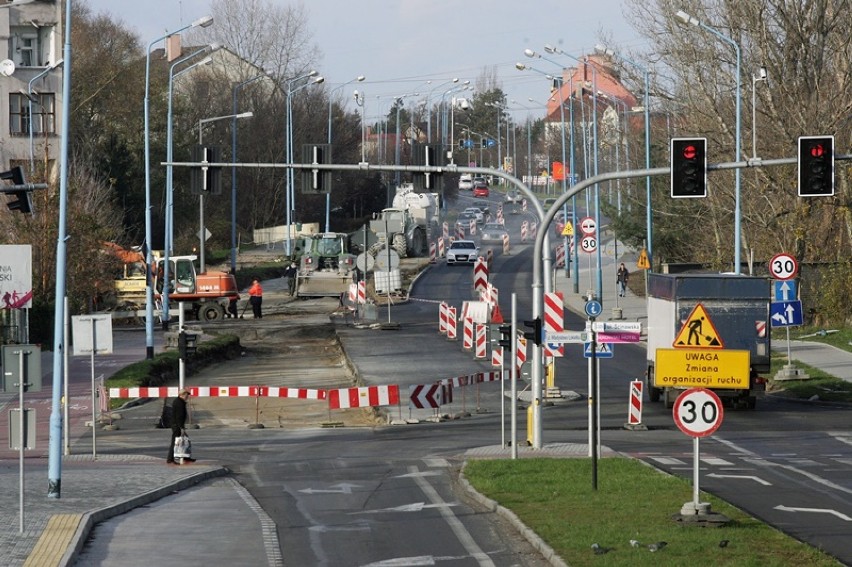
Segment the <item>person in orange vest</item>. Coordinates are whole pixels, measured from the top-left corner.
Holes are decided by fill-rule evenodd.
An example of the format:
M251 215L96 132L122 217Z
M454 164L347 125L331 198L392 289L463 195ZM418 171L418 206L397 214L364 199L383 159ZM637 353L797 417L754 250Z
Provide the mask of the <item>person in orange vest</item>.
M252 307L254 318L262 318L261 308L262 302L262 296L263 292L262 287L258 278L253 278L251 286L248 291L250 298L249 300Z

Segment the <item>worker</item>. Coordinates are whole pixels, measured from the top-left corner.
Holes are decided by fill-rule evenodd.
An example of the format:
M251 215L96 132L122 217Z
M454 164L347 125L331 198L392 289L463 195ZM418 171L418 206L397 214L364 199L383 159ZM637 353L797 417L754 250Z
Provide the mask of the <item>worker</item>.
M259 280L256 276L252 281L252 284L248 291L250 297L249 300L252 307L254 318L262 318L261 306L262 304L262 297L263 291Z

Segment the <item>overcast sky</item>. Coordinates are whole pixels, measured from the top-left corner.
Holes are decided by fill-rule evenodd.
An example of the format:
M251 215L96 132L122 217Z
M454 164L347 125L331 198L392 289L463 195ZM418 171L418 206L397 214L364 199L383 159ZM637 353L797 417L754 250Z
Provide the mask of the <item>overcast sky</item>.
M545 72L558 74L560 68L552 62L525 58L524 48L531 48L562 65L570 66L574 61L564 56L545 54L542 47L548 43L576 56L592 52L602 33L611 38L610 46L629 51L643 43L623 17L621 0L407 0L312 0L304 3L307 8L314 41L320 46L323 54L318 70L331 88L361 75L366 76L366 82L345 86L347 91L358 89L366 94L368 102L367 116L378 114L377 95L387 96L415 91L438 98L449 86L437 87L455 77L473 82L487 69L494 68L508 99L518 101L518 106L535 106L527 97L543 103L549 94L549 85L543 75L536 72L516 70L515 63L521 61ZM210 0L86 0L94 12L105 12L137 31L144 45L170 30L178 29L209 12ZM530 111L535 115L543 111L519 109L521 117ZM290 0L269 0L284 5L291 4Z

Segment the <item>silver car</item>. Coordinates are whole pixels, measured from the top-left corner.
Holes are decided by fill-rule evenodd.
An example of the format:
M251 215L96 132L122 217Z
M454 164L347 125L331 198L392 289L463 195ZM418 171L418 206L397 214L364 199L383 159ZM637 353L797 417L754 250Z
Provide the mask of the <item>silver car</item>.
M479 249L475 242L470 240L455 240L450 246L447 251L446 258L447 265L453 265L457 263L461 263L474 264L479 256Z
M481 230L481 235L480 239L483 244L488 243L493 243L502 244L504 238L508 233L506 230L504 225L496 222L489 222L484 225Z

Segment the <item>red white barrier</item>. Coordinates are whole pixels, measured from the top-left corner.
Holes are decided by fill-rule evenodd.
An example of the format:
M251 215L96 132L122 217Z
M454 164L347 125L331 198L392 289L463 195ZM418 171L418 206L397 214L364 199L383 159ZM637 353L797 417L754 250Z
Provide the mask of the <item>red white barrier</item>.
M497 346L492 349L491 358L491 363L493 367L501 367L503 363L503 347Z
M438 242L438 257L442 258L445 257L445 241L449 239L449 238L450 237L446 236L444 237L439 239Z
M366 304L366 280L362 280L357 283L358 289L357 291L358 295L357 299L359 304Z
M529 226L529 225L528 221L523 221L521 227L521 242L526 242L528 234Z
M463 329L462 348L465 350L470 350L473 348L474 336L473 337L474 329L474 320L466 316L463 320Z
M531 222L529 226L530 238L535 241L537 234L537 223L533 221L534 222Z
M447 307L447 316L446 327L447 339L452 340L456 340L457 336L457 330L456 307Z
M564 311L563 294L560 292L550 292L544 294L544 315L543 317L544 329L546 333L560 333L564 331ZM564 345L560 344L557 348L551 349L549 345L545 342L544 347L545 356L560 357L564 356Z
M305 399L321 400L326 398L326 390L301 388L290 388L252 385L253 386L191 386L187 387L192 397L267 397ZM133 387L131 388L109 388L109 398L153 398L176 397L180 387Z
M477 224L475 219L470 219L469 226L469 232L471 236L475 235L476 233Z
M510 239L508 234L504 234L502 237L503 250L503 254L508 255L510 252Z
M456 227L456 239L462 240L465 239L465 230L463 225L457 222Z
M487 355L487 326L483 324L476 324L476 338L475 359L485 359Z
M630 381L630 396L628 416L628 426L636 426L641 424L642 410L642 396L643 382L639 380Z
M442 232L443 240L449 240L449 227L448 222L444 221L442 225Z
M399 404L399 389L398 385L388 385L386 386L378 386L338 389L332 389L327 391L327 396L329 404L329 409L341 409L395 405Z
M561 244L556 247L555 262L554 267L561 268L565 266L565 248L563 244Z
M439 332L442 334L446 334L448 325L448 309L449 307L446 302L441 302L439 305Z
M433 242L429 244L430 261L431 265L437 263L437 243Z
M481 256L477 258L477 259L474 265L473 276L473 282L474 292L478 293L483 291L487 288L489 271L487 261Z

